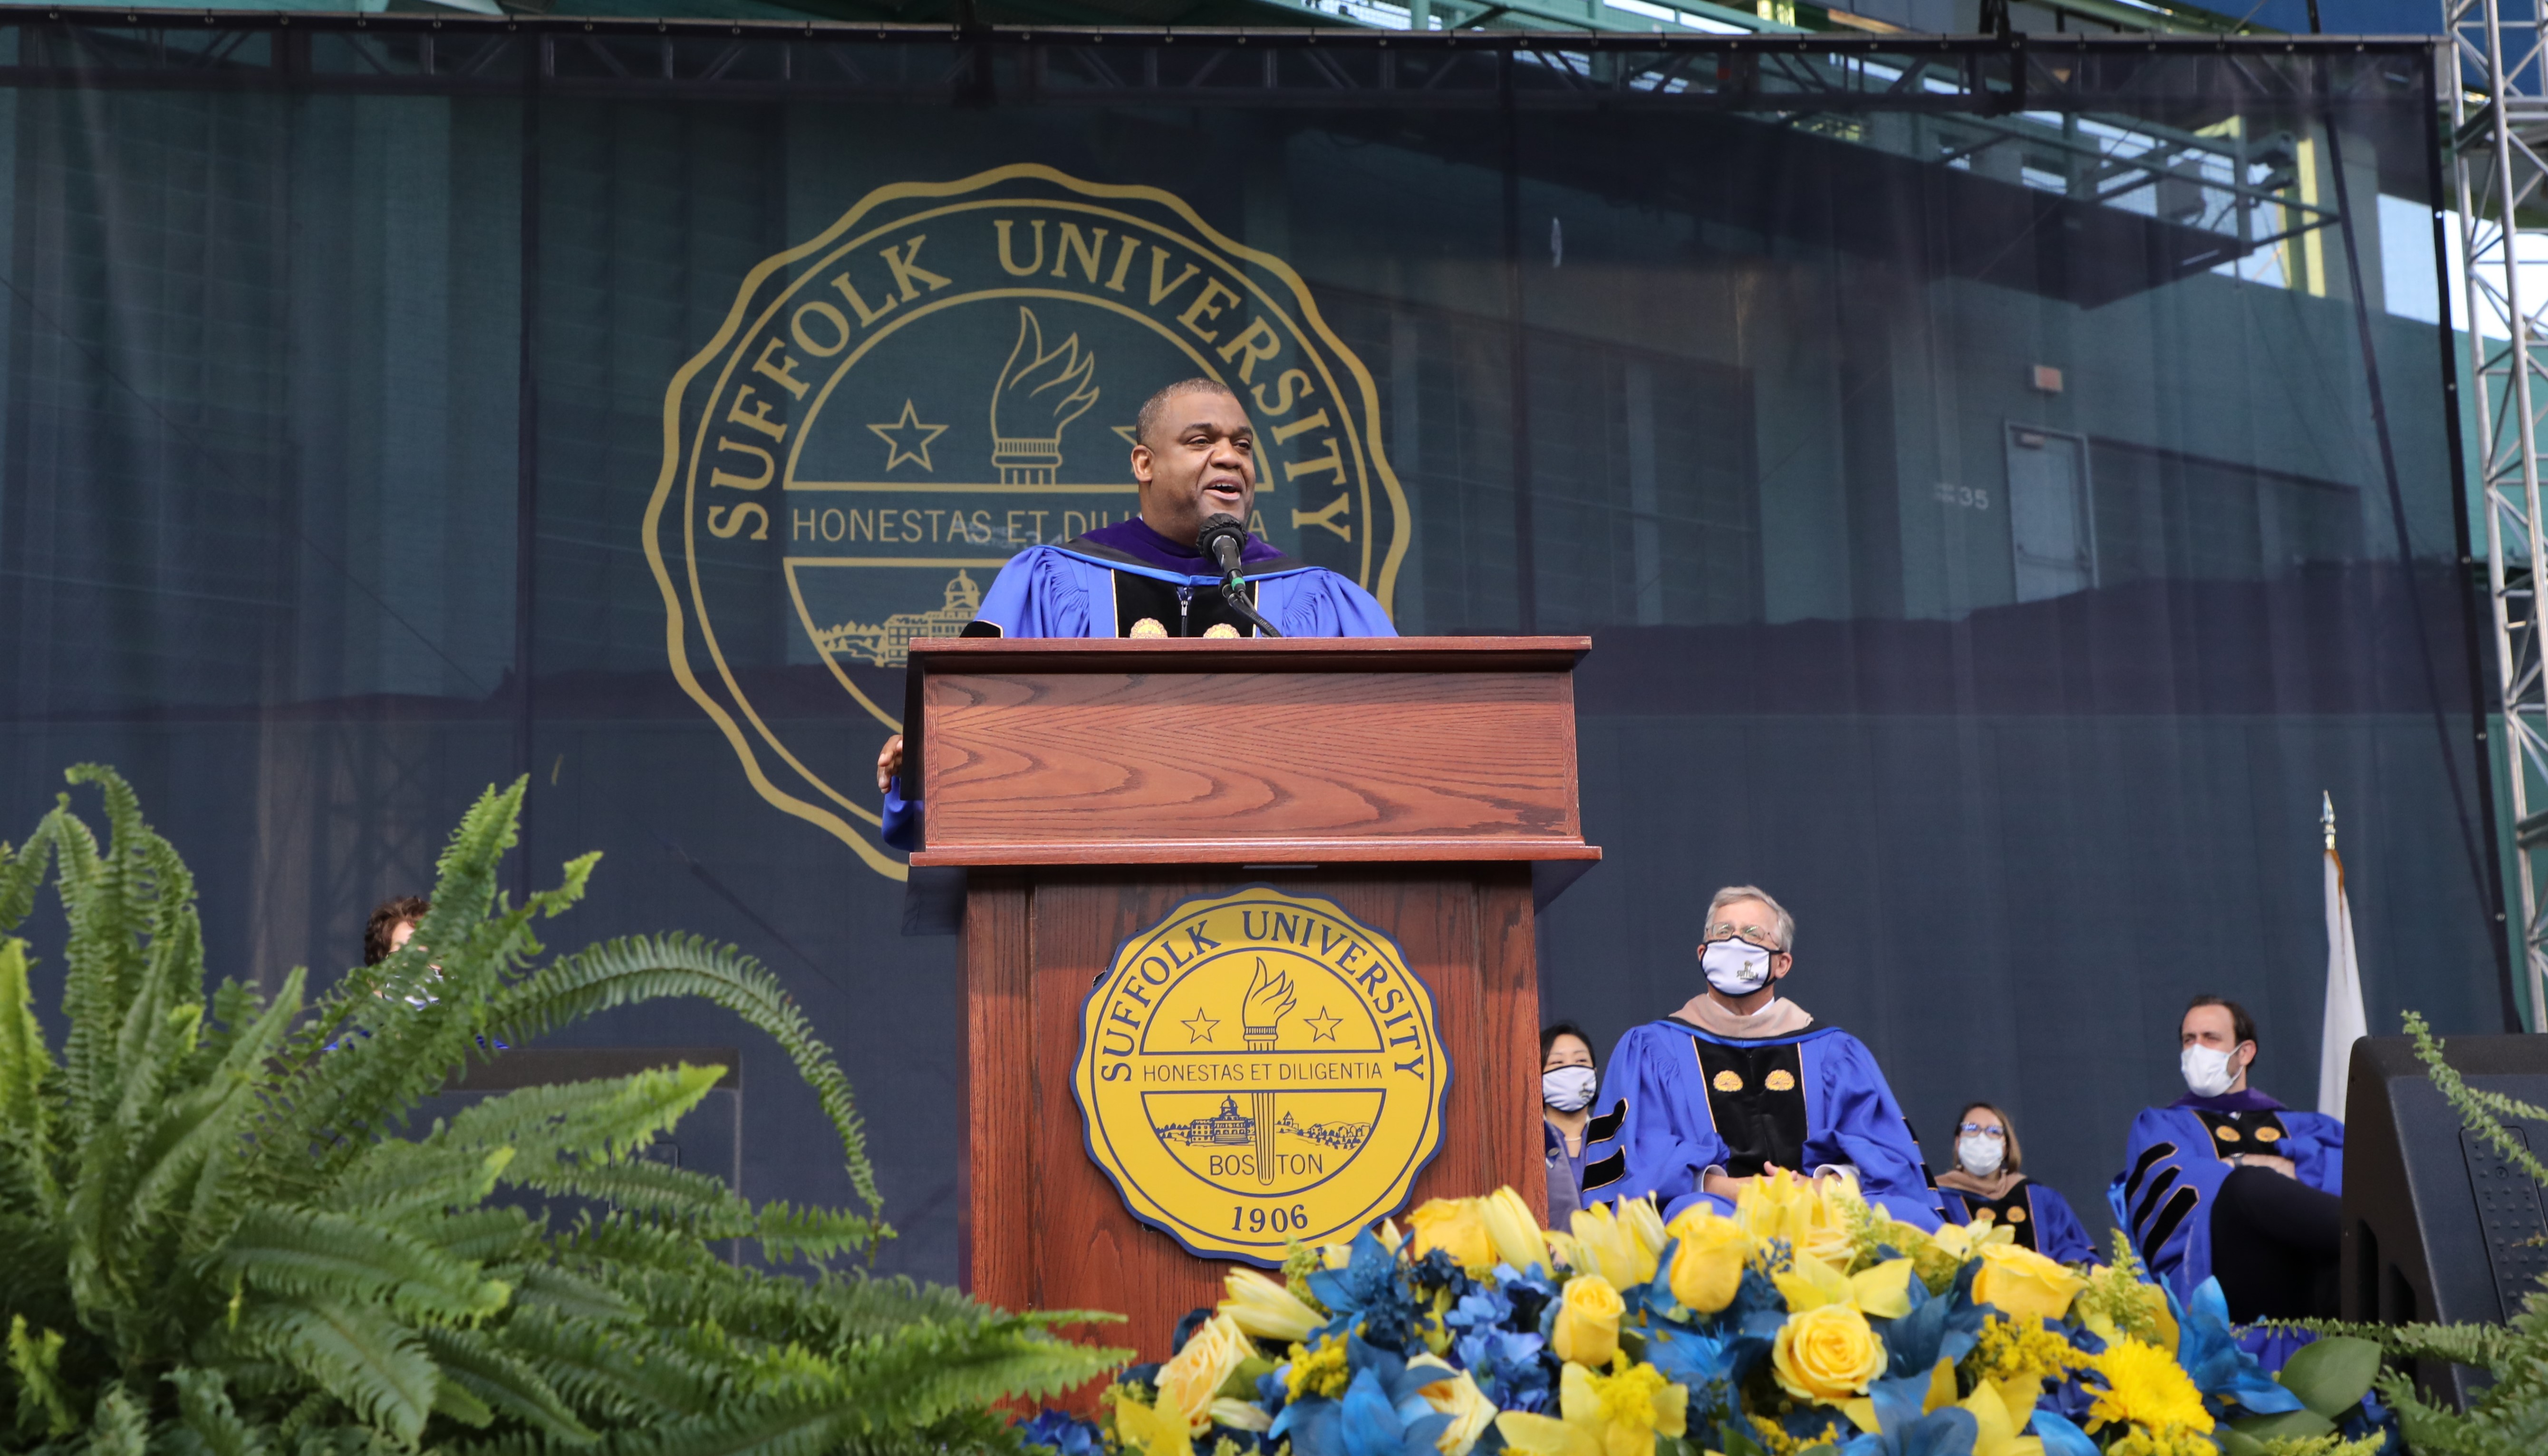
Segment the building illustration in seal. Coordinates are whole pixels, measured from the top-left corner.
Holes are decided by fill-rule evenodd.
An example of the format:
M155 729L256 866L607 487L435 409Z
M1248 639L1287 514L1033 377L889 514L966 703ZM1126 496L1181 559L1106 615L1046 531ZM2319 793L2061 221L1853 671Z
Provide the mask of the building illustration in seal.
M1239 1110L1235 1097L1224 1096L1218 1115L1158 1126L1155 1131L1163 1141L1184 1146L1247 1146L1255 1140L1256 1120ZM1325 1147L1343 1150L1358 1147L1369 1136L1370 1124L1345 1121L1325 1121L1304 1125L1288 1111L1281 1113L1273 1129L1278 1138L1296 1138Z
M963 569L946 584L944 605L927 612L896 612L874 626L849 621L818 634L815 645L826 654L855 656L884 667L905 666L913 639L958 636L981 604L981 589Z

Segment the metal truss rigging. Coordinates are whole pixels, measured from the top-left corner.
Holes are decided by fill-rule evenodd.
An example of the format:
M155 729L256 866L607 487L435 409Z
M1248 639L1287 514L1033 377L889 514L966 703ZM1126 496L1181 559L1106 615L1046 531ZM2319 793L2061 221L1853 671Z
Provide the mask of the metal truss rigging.
M2542 412L2548 401L2548 276L2520 266L2548 260L2548 200L2540 194L2548 169L2548 76L2543 76L2543 30L2540 0L2445 0L2447 77L2456 69L2459 84L2448 86L2475 421L2474 460L2483 504L2502 720L2499 736L2515 833L2517 914L2531 1027L2548 1030L2548 679L2544 672L2537 573L2548 554L2542 519Z

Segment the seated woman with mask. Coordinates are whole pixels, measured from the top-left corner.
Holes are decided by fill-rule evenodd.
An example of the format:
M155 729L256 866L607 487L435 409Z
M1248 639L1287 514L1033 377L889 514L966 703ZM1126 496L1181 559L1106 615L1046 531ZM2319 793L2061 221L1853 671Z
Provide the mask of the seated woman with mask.
M1572 1214L1580 1209L1585 1139L1597 1078L1590 1036L1569 1020L1546 1026L1540 1035L1543 1067L1542 1086L1549 1228L1565 1228Z
M1949 1223L1966 1224L1979 1220L2012 1228L2017 1243L2063 1263L2101 1262L2094 1244L2067 1201L2057 1191L2027 1178L2022 1171L2022 1151L2012 1123L1998 1107L1975 1101L1958 1113L1955 1143L1956 1167L1938 1177L1937 1186Z

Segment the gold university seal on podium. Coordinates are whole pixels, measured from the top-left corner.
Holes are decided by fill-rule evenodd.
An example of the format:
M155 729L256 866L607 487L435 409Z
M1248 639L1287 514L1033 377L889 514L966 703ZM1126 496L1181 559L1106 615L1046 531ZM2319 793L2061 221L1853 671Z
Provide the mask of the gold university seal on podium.
M1279 1265L1289 1244L1336 1241L1399 1208L1438 1143L1450 1065L1438 1040L1431 994L1407 968L1396 944L1327 901L1260 886L1181 904L1158 926L1126 942L1085 1005L1075 1079L1089 1154L1115 1183L1131 1212L1200 1255Z

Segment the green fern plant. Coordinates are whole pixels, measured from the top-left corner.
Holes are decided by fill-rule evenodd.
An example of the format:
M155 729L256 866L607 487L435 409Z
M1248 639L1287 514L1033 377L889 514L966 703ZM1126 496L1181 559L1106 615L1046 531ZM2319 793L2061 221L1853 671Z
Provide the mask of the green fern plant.
M314 1000L297 968L269 1000L232 979L208 990L192 876L113 771L84 765L67 776L103 791L105 842L62 800L0 866L0 1451L126 1456L342 1456L429 1447L459 1456L517 1456L575 1447L621 1456L860 1456L1012 1446L994 1409L1090 1380L1126 1357L1055 1333L1087 1315L1001 1313L950 1291L864 1272L885 1227L848 1079L773 977L735 950L681 936L611 940L548 960L532 926L577 902L598 856L569 863L563 883L514 906L498 888L499 862L515 844L523 784L489 792L468 812L441 859L429 912L404 951ZM718 1180L636 1155L704 1097L723 1069L688 1066L497 1096L411 1137L408 1117L469 1060L611 1007L691 996L730 1010L782 1045L832 1120L863 1211L750 1204ZM61 903L64 1036L56 1056L34 1014L23 923L49 882ZM580 1197L592 1210L561 1225L495 1198L503 1189ZM731 1266L711 1245L754 1240L779 1273Z

